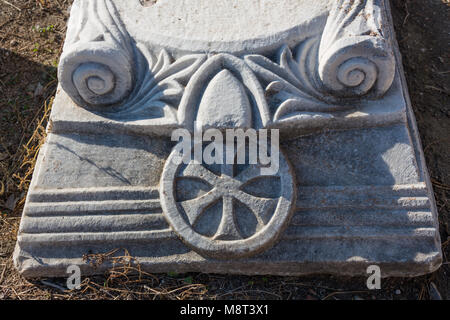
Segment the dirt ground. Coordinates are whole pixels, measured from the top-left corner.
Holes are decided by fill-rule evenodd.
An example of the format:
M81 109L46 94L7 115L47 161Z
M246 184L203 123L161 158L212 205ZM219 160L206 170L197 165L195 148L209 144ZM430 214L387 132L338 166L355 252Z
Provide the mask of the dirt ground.
M23 279L13 268L11 259L21 214L36 155L43 137L48 115L57 84L56 70L64 39L68 8L72 0L0 0L0 299L241 299L305 299L309 300L328 299L387 299L392 300L419 299L450 299L449 233L450 197L450 149L449 60L450 0L391 0L396 30L413 106L419 129L426 158L433 184L440 218L440 232L443 243L444 264L436 273L416 278L383 278L381 290L369 291L365 285L366 279L326 276L290 277L234 276L195 274L132 275L125 258L122 265L103 276L84 278L81 291L64 291L65 279L53 279L30 281Z

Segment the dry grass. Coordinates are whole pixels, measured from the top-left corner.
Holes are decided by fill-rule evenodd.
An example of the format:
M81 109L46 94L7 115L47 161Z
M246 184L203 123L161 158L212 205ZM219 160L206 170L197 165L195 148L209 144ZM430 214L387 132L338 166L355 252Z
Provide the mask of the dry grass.
M65 30L66 11L71 1L63 0L0 0L0 217L0 299L115 299L307 299L311 300L322 299L430 299L430 282L436 283L442 294L448 297L449 279L448 275L450 271L448 262L439 271L429 275L412 279L383 279L382 290L370 291L365 288L365 278L353 278L325 276L306 277L236 276L198 274L151 274L143 271L136 260L123 248L109 252L85 255L85 261L97 266L103 263L114 265L104 275L83 278L80 290L66 290L65 279L46 279L31 281L26 280L15 271L11 260L23 206L38 152L45 139L45 132L56 86L56 62L60 54ZM448 98L448 74L439 69L432 73L435 78L420 78L415 75L422 74L421 66L424 62L417 41L425 41L428 33L439 34L438 30L447 30L442 26L430 26L424 32L417 28L418 39L412 30L429 23L424 14L433 1L433 10L437 8L436 1L429 0L423 1L423 6L414 5L412 1L393 0L399 41L404 57L409 84L428 163L433 180L441 222L441 234L446 237L448 233L449 194L450 170L448 159L442 156L449 145L442 121L446 117L439 114L435 123L429 104L430 98L434 105L444 105ZM440 54L435 52L424 58L433 67L439 64ZM444 238L443 249L446 262L449 252L449 241ZM35 88L39 82L42 88L37 96ZM444 134L439 129L437 123L442 126ZM437 48L439 43L438 39L434 43ZM429 90L420 95L422 89Z

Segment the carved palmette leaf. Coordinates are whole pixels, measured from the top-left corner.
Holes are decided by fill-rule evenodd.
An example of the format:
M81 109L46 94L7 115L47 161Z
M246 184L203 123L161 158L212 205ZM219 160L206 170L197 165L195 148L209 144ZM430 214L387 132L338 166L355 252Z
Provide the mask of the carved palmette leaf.
M225 53L210 55L189 81L178 109L178 121L181 126L193 130L195 121L201 122L208 127L220 127L221 129L252 126L254 128L265 128L270 121L269 110L262 86L254 73L244 60L233 55ZM249 107L251 101L253 108Z
M312 113L325 116L330 112L347 108L345 106L333 103L332 99L325 96L321 92L315 79L317 60L315 53L317 53L318 37L307 39L295 48L295 56L288 46L283 46L279 51L275 62L261 55L248 55L244 57L245 61L258 76L261 81L265 86L266 96L271 102L273 114L273 120L276 121L301 114L308 115Z
M185 86L192 75L206 59L205 54L198 54L186 55L175 61L172 58L164 49L156 57L145 45L139 44L137 47L140 53L139 68L138 83L133 93L129 96L133 97L121 106L122 112L131 115L138 113L143 117L147 116L151 118L160 117L168 117L176 119L176 111L180 100L184 92Z
M263 82L275 122L289 118L307 119L312 116L331 118L336 111L344 111L355 107L354 102L363 96L369 99L378 99L384 95L392 85L395 73L395 61L392 50L385 38L381 24L380 0L337 0L333 2L327 22L322 34L306 39L291 50L288 46L283 46L278 52L274 61L260 55L248 55L244 57L247 63Z
M165 118L176 123L176 109L189 79L205 59L205 55L199 54L193 54L182 57L176 61L163 49L157 56L144 44L135 44L131 39L112 1L108 0L81 0L74 4L76 14L72 18L70 36L67 40L59 67L59 78L63 88L79 106L91 109L105 116L122 120L133 119L144 119Z

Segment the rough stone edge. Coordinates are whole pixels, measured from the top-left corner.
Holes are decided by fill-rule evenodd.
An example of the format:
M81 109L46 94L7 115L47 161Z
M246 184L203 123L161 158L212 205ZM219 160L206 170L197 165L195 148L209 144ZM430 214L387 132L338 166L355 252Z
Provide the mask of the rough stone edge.
M439 231L439 217L432 184L427 166L420 136L409 93L407 82L403 65L403 61L396 35L394 27L391 5L389 0L383 0L384 10L384 17L388 23L388 27L387 29L389 32L400 78L401 85L406 104L407 121L406 125L410 134L410 138L416 155L416 159L420 175L425 183L430 201L430 208L433 215L437 232L435 241L439 254L436 258L437 261L430 268L429 274L437 270L441 267L443 260L441 245L441 239Z
M185 273L194 272L215 274L244 275L302 276L317 275L352 276L367 276L367 267L374 264L380 267L382 277L415 277L434 272L440 265L440 254L428 257L425 262L385 262L363 261L329 261L315 262L311 261L299 262L265 262L248 260L227 262L216 260L170 262L150 262L148 257L144 261L137 259L141 270L153 273L165 273L170 272ZM30 279L44 277L68 277L67 268L71 265L78 265L83 276L89 276L107 273L114 265L107 260L96 268L80 259L59 259L58 263L52 264L41 264L32 259L26 259L20 266L19 272L25 277ZM49 276L48 269L50 265L53 273ZM16 248L15 254L19 255L20 248Z

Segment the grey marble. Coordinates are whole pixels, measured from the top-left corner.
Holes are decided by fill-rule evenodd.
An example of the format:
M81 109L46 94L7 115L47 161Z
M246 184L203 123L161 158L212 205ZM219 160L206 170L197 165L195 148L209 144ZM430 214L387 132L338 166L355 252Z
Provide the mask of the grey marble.
M436 205L407 91L387 0L292 0L278 1L163 0L142 5L139 0L75 0L68 25L67 37L58 72L60 82L47 131L48 136L40 152L23 213L14 258L17 269L26 277L49 277L66 276L67 267L74 264L81 267L83 275L100 273L112 265L106 263L96 268L82 260L84 254L126 248L144 270L151 272L196 272L242 274L299 275L318 273L345 275L366 275L367 266L375 264L381 267L382 276L418 276L436 270L442 262ZM178 152L170 137L174 129L183 128L193 131L195 121L201 121L206 128L280 129L280 171L272 176L262 175L257 166L249 164L238 170L187 164L176 165L172 160Z

